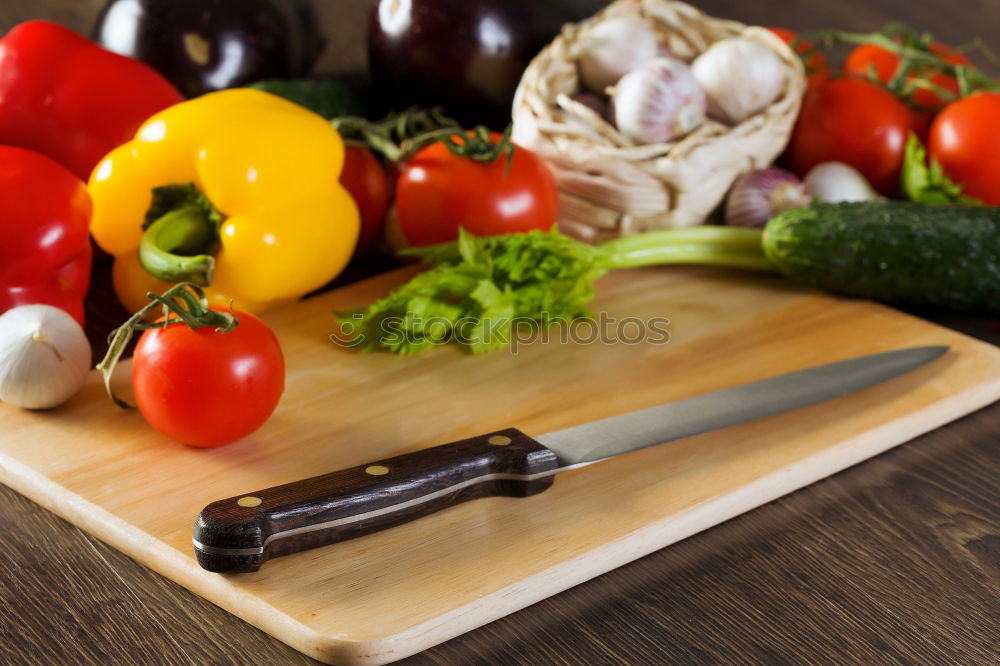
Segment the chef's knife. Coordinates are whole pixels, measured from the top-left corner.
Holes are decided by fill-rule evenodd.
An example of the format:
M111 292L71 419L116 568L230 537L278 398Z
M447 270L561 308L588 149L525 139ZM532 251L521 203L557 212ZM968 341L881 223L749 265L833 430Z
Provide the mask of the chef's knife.
M514 427L215 502L204 508L195 524L193 541L198 562L209 571L224 573L253 572L271 558L360 536L414 519L470 499L489 496L530 496L550 487L556 473L629 452L765 417L841 396L884 382L935 360L947 351L947 346L930 346L885 352L827 364L579 425L531 438Z

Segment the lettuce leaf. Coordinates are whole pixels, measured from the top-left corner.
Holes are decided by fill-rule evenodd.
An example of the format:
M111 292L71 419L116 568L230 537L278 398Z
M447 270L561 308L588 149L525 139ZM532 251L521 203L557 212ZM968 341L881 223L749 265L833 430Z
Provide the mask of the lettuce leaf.
M927 149L915 134L910 133L905 150L904 161L901 173L901 184L903 193L909 200L919 203L931 205L953 204L970 205L981 205L980 201L962 194L962 186L954 182L946 175L938 162L932 157L928 160Z
M540 231L479 238L461 229L458 242L406 251L407 255L419 257L433 266L387 296L366 308L336 313L343 326L355 342L354 348L367 351L383 350L401 354L411 354L448 342L457 342L475 354L508 347L514 326L547 327L559 322L589 316L586 306L594 295L593 281L608 269L597 249L557 233Z

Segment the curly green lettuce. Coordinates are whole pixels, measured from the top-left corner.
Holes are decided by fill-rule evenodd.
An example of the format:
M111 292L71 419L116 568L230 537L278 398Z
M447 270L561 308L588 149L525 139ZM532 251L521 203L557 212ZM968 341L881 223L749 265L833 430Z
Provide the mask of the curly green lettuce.
M355 341L355 349L410 354L449 342L459 343L475 354L508 347L514 326L545 328L562 321L591 316L586 307L595 295L594 281L611 269L671 263L706 263L772 270L762 251L760 230L713 227L698 227L629 236L594 247L558 233L538 231L480 238L461 230L458 242L405 251L432 266L367 308L337 313L344 331Z

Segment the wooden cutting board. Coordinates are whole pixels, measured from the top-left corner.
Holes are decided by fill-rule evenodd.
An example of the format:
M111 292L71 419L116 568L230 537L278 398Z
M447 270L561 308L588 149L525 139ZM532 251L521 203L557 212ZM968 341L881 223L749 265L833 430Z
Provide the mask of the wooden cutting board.
M0 404L0 480L139 561L311 656L331 663L374 664L394 661L522 608L886 450L1000 398L1000 349L869 302L836 299L793 287L777 278L730 271L686 267L615 272L602 280L594 310L615 318L669 318L669 343L550 342L474 357L450 347L407 358L347 352L328 339L336 329L331 311L368 303L408 276L408 271L390 274L286 308L267 317L281 339L288 362L287 394L272 419L248 440L214 450L195 450L170 442L146 426L139 414L120 412L105 398L96 374L69 404L49 412L25 412ZM201 571L193 557L190 532L197 512L208 502L509 426L536 434L822 363L895 348L929 344L951 344L951 353L929 366L871 389L822 404L640 452L560 475L551 489L532 498L479 500L367 537L270 561L256 574L224 576ZM629 337L638 330L634 321L622 330Z

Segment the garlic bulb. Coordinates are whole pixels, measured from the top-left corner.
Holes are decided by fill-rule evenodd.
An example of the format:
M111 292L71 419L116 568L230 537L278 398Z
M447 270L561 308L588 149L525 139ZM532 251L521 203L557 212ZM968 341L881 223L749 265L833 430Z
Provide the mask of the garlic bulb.
M38 409L54 407L66 401L80 389L90 369L91 348L81 327L70 315L54 307L46 305L22 305L9 310L0 316L0 400L23 408Z
M583 85L592 92L603 93L607 87L614 85L620 78L630 71L656 57L658 49L656 38L647 25L639 18L621 17L604 21L580 35L579 46L581 50L580 61L580 72Z
M787 74L785 66L776 52L763 44L739 38L718 41L695 60L692 65L694 76L707 94L709 115L726 124L737 124L768 107L781 95L786 83Z
M657 58L626 74L616 85L612 95L612 110L614 122L620 131L638 144L662 143L684 135L701 125L704 120L706 105L705 95L686 64L671 58Z
M882 198L874 189L857 169L847 164L839 162L823 162L814 166L804 177L805 192L823 202L832 203L878 200Z
M747 172L736 180L728 196L725 208L725 221L729 226L762 227L774 216L786 210L808 206L811 202L804 189L802 182L793 174L783 169L772 167Z

